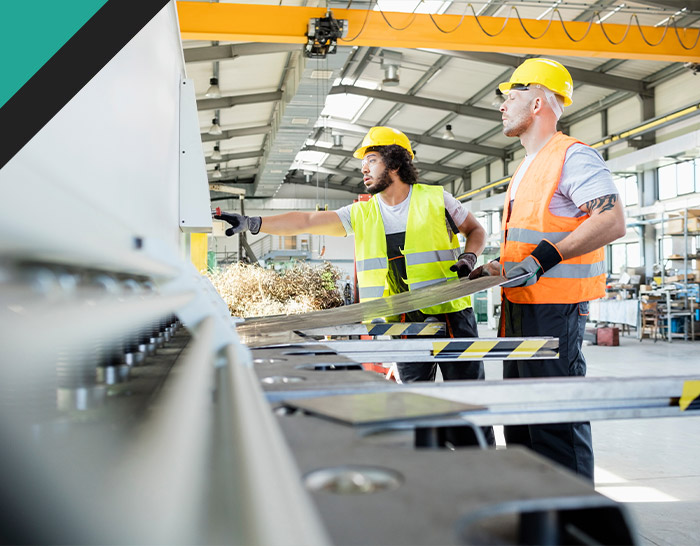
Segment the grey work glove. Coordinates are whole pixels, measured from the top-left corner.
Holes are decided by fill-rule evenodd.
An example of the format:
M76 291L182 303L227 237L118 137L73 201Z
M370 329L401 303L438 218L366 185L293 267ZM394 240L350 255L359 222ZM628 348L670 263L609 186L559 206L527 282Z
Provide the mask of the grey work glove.
M477 258L476 254L469 252L464 252L458 257L457 262L450 267L450 271L457 272L459 279L463 278L468 277L473 270L476 263Z
M469 279L472 280L477 278L491 275L488 268L489 264L485 264L478 267L473 270L469 275ZM499 262L500 257L496 258L488 263Z
M518 287L527 287L535 284L544 273L552 268L562 261L562 257L556 246L545 239L543 239L537 246L529 256L506 272L506 277L511 278L518 277L527 274L528 276L523 279L503 284L503 288Z
M259 216L250 217L236 213L222 213L212 216L216 219L228 222L231 226L230 228L226 229L225 234L229 236L248 230L253 234L258 234L260 230L262 222L262 218Z

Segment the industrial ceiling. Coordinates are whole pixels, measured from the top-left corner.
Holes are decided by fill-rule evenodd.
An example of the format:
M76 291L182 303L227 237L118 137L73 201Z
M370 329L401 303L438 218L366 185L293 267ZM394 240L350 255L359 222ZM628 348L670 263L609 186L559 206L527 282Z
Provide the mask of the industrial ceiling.
M331 2L327 5L282 0L278 3L178 2L187 73L195 84L202 137L210 183L244 189L247 197L269 198L292 186L294 197L310 198L333 189L358 194L362 186L357 162L351 155L370 126L389 125L404 131L414 144L421 182L446 185L454 193L470 189L470 174L486 166L489 181L508 175L508 163L521 144L502 135L495 89L526 56L548 55L570 68L575 84L574 102L560 122L562 130L633 97L639 97L640 120L654 119L654 87L682 73L699 69L700 2L691 0L639 1L599 0L595 2L487 0L469 3L449 0L400 0ZM344 39L338 39L337 52L322 58L307 58L303 53L309 12L320 18L327 7L336 18L350 21ZM212 190L213 200L231 195ZM218 84L219 94L209 92L212 80ZM459 38L451 36L459 30L467 33Z

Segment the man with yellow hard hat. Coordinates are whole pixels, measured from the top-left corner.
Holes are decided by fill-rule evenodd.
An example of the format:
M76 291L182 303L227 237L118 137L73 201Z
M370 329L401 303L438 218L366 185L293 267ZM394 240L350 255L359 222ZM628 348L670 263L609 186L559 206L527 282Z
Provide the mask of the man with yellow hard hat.
M506 136L519 137L527 153L512 177L506 194L502 222L501 257L475 270L470 276L505 274L509 279L527 274L526 280L503 285L501 334L509 337L552 336L560 339L559 359L532 361L504 361L504 378L520 378L566 376L586 376L586 363L581 350L589 301L603 296L605 287L604 246L625 234L625 220L617 189L603 158L595 150L573 138L558 132L556 126L564 108L572 104L573 82L567 69L553 59L534 58L527 60L516 69L509 81L498 85L505 99L501 106L503 131ZM593 479L593 454L590 422L527 426L505 426L506 443L525 445L589 479Z
M361 161L361 171L366 190L373 197L368 201L357 202L335 211L295 212L263 217L247 217L232 213L215 217L231 223L227 236L248 229L253 233L262 232L281 235L308 233L338 236L355 235L355 254L360 300L366 301L468 276L485 246L486 234L479 222L468 210L442 187L417 183L418 175L413 163L414 154L409 140L401 131L388 127L372 127L353 156ZM418 322L433 320L445 322L449 337L479 337L470 296L456 300L416 311L398 319L403 321ZM468 380L485 379L482 361L439 363L444 380ZM436 363L398 363L399 376L402 382L434 381L436 373ZM463 426L447 431L448 441L456 445L473 443L462 437ZM494 444L492 427L483 427L488 444ZM457 235L460 231L466 238L466 246L461 254Z

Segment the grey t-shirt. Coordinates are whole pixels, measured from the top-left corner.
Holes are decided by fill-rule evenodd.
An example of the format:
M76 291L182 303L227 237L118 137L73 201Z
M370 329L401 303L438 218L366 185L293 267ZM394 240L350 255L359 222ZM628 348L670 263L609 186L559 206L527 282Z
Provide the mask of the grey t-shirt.
M549 209L552 214L565 217L579 217L585 214L578 207L592 200L608 195L619 193L608 168L603 158L594 148L581 144L574 144L568 149L559 185L552 198ZM516 194L519 183L536 154L527 155L522 165L514 177L511 189L511 204Z
M387 205L378 194L377 197L385 230L385 234L389 235L397 233L405 232L407 223L410 200L412 195L412 186L406 199L400 203L394 206ZM445 208L448 212L457 226L459 226L465 221L469 214L468 208L458 201L448 192L444 191ZM338 215L346 231L346 235L350 235L354 233L351 222L351 209L352 205L348 205L335 211Z

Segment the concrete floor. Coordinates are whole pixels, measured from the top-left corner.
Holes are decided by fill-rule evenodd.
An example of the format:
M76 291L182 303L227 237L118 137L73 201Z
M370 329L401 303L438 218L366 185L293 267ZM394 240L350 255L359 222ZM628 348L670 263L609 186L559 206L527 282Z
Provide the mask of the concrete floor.
M592 423L594 445L596 489L611 498L626 504L633 518L642 546L659 545L680 546L700 544L700 411L696 417L599 421ZM613 377L695 375L700 379L700 342L676 340L671 343L648 340L638 341L635 337L621 336L619 348L587 345L583 349L587 360L589 377ZM500 372L500 361L486 364L487 379L495 378ZM480 337L495 337L494 331L480 328Z

